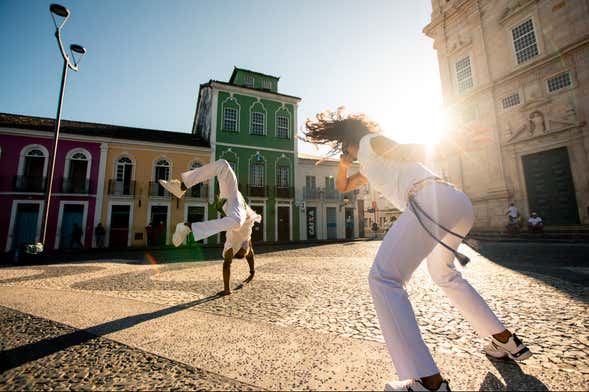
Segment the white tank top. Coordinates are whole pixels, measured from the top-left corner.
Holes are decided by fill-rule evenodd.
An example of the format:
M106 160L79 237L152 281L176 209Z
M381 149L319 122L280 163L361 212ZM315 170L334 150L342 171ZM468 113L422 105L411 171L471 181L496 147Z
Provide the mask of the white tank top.
M381 156L375 153L371 145L371 138L383 135L377 134L367 134L359 141L358 159L360 166L360 171L368 180L371 186L379 192L397 208L403 211L408 203L407 196L409 189L417 182L429 177L439 177L420 163L406 162L400 162L387 158Z

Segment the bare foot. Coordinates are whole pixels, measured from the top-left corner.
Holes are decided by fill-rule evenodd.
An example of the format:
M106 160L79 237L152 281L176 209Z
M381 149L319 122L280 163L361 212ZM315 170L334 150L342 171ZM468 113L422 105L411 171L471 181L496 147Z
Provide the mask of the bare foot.
M246 284L252 281L254 277L255 273L256 272L251 272L253 273L250 273L249 277L242 282L245 284Z
M229 289L225 289L227 290L224 290L218 293L221 295L225 295L223 296L230 295L232 294L232 291Z

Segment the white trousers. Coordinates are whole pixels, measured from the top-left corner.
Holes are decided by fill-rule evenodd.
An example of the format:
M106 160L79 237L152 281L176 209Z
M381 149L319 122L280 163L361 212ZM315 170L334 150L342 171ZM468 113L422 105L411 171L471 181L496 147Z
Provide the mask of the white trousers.
M461 275L454 267L454 254L440 245L426 233L411 210L407 209L394 224L386 235L378 251L369 275L369 284L374 304L384 338L394 366L400 379L416 379L440 373L430 353L421 336L407 292L404 287L417 267L426 257L428 270L433 282L439 286L450 300L481 337L485 337L502 332L505 328L479 294ZM461 192L445 184L433 183L420 190L416 196L416 200L425 211L440 224L462 236L466 235L472 227L474 220L473 208L469 199ZM432 225L426 217L421 218L431 232L451 247L456 250L461 241L455 237Z
M189 188L197 184L208 180L212 178L217 177L220 192L219 197L227 200L223 208L226 216L222 218L210 220L202 222L193 222L191 226L195 241L203 239L220 232L236 229L241 227L245 221L247 213L244 199L238 189L238 183L234 172L229 164L226 160L222 159L181 174L182 181L185 186Z

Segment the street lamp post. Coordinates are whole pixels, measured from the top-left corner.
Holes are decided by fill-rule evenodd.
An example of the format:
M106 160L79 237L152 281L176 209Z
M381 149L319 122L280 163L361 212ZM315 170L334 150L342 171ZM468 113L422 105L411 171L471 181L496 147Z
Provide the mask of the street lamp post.
M29 253L42 253L44 248L46 237L54 176L55 163L57 154L63 98L67 77L67 72L68 68L78 72L78 66L82 58L86 54L86 49L80 45L74 44L70 45L71 60L66 52L62 43L61 36L61 29L69 17L70 13L68 9L58 4L50 4L50 12L56 28L55 36L57 40L62 57L64 61L61 80L61 84L54 130L53 147L52 149L48 180L46 186L44 209L44 216L42 224L40 244L38 243L29 250ZM64 18L58 26L55 16ZM76 59L75 54L80 56Z

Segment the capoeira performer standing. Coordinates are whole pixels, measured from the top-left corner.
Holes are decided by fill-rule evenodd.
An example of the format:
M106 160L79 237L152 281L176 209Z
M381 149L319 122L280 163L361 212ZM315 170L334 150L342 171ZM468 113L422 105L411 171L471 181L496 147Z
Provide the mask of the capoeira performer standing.
M507 330L479 294L454 267L455 256L464 265L469 259L456 250L472 226L474 221L472 204L466 195L417 162L402 158L411 146L398 144L380 134L379 126L362 115L345 116L341 107L337 112L325 112L318 115L315 122L308 120L306 124L306 139L313 143L330 145L333 152L342 151L336 182L337 190L343 194L368 183L401 210L405 210L386 235L378 251L368 277L370 289L382 332L394 366L401 381L386 383L385 391L449 391L448 382L443 379L427 347L422 339L405 286L414 271L426 257L430 276L481 337L490 337L490 343L484 348L487 354L494 357L508 357L519 362L533 355L516 335ZM348 170L354 160L359 160L360 172L348 177Z
M223 277L224 289L223 294L231 294L230 283L230 271L232 259L245 257L249 265L250 275L243 283L249 283L255 275L254 266L254 254L251 242L251 235L254 224L261 222L261 217L247 205L243 196L238 189L238 184L235 174L227 161L222 159L181 174L181 181L176 179L169 181L159 180L160 184L177 198L183 197L187 189L217 176L219 187L219 196L215 203L215 207L222 217L218 219L201 222L195 222L191 224L184 222L178 223L172 239L173 244L177 247L181 245L192 230L195 242L226 230L226 239L223 251Z

